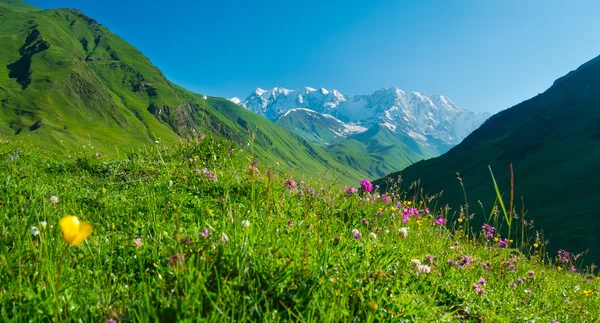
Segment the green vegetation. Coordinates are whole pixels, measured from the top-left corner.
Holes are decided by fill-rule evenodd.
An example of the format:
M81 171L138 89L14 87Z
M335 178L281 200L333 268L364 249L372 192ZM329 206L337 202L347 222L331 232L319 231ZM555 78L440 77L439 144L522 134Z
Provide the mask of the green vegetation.
M554 253L560 248L578 253L587 252L581 257L588 263L600 263L600 240L598 215L600 211L600 200L598 196L598 186L600 175L597 169L600 158L600 112L597 105L600 100L600 58L596 58L557 81L544 93L493 116L461 143L443 156L417 163L378 182L385 186L386 181L402 176L406 184L419 179L429 193L443 192L443 203L449 203L457 212L460 205L465 203L465 197L456 173L460 174L471 211L479 219L483 218L480 203L487 209L493 206L496 197L490 189L493 185L489 175L488 164L492 167L501 190L506 192L510 182L509 165L513 163L515 187L515 208L521 217L526 210L525 221L534 223L537 228L543 230L544 237L550 240L549 249ZM522 222L520 218L515 221L519 227Z
M385 197L348 194L326 183L295 181L263 164L255 165L248 151L208 136L204 140L172 146L162 144L124 152L110 160L89 151L59 153L11 141L0 143L0 208L2 216L0 234L0 315L4 321L49 321L56 317L65 321L199 321L339 321L515 321L593 321L600 316L600 279L587 273L571 255L553 261L544 254L544 244L515 243L511 249L498 247L495 240L467 230L462 218L453 218L436 204L438 200L411 193L421 189L395 193L388 205ZM71 214L92 225L93 233L79 246L68 247L61 239L60 219ZM492 222L503 221L497 215ZM569 269L573 264L579 273Z

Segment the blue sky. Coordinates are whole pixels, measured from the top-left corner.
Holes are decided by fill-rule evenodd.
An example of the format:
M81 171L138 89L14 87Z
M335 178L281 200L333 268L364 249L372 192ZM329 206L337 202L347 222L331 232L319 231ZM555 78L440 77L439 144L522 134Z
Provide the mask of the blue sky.
M493 1L466 0L448 1L328 1L172 0L168 1L146 0L28 0L33 4L45 9L59 7L77 8L98 21L139 49L174 82L196 92L219 96L244 98L256 87L268 88L279 86L293 89L305 86L335 88L348 95L367 94L384 87L396 86L405 90L444 94L458 104L477 111L498 112L546 90L554 80L600 54L600 20L597 15L600 10L600 1L517 0Z

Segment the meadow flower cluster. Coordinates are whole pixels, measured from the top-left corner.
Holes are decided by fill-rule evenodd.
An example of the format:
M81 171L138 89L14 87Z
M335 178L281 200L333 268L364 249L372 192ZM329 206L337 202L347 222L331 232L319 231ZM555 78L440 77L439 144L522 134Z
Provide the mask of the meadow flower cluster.
M68 160L61 151L29 155L22 146L0 144L2 151L24 150L18 164L6 160L0 163L0 182L10 184L0 190L0 211L2 215L0 261L0 278L0 316L9 321L43 321L62 320L112 322L149 321L302 321L314 322L365 321L490 321L587 322L600 317L600 280L571 253L563 250L548 256L544 239L520 242L520 236L506 234L503 225L478 224L471 232L460 219L472 219L467 215L456 216L416 188L381 190L368 179L351 179L341 183L287 173L274 162L255 159L250 145L238 150L236 144L194 132L195 141L174 147L161 139L155 152L140 149L119 160L107 152L100 159L84 152Z

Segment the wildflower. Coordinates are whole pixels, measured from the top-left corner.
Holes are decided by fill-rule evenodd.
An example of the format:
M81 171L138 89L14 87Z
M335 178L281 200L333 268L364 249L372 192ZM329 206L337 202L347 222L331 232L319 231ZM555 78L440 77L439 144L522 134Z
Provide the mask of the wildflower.
M423 273L427 274L430 273L431 269L431 267L427 265L418 265L416 271L419 274Z
M498 241L497 245L502 248L503 247L507 247L508 243L508 239L505 238L505 239Z
M481 287L477 284L475 282L472 286L474 291L479 295L481 296L485 292L484 288Z
M203 140L205 139L205 134L203 133L200 134L200 139Z
M377 239L377 237L375 233L372 232L369 234L370 238L371 238L375 240Z
M210 209L206 212L210 215L214 214L213 213L213 210L211 209Z
M458 222L461 223L463 222L463 218L461 216L459 219L458 217Z
M367 219L363 218L362 221L363 224L365 225L369 225L369 223Z
M466 256L464 256L461 260L462 265L461 267L463 268L469 265L472 261L472 257Z
M160 144L160 141L156 140L155 139L155 144Z
M486 270L492 269L491 268L491 263L489 262L484 262L486 263L482 264L482 268Z
M483 232L486 237L490 239L494 238L494 233L495 229L494 227L487 224L483 224L482 229Z
M143 243L141 238L139 237L135 239L134 242L133 242L136 247L141 249L142 247L143 249Z
M101 153L97 153L94 155L98 158L102 157L103 155Z
M50 198L50 202L54 205L58 204L59 202L59 200L57 196L51 196Z
M377 311L378 309L378 305L373 301L369 301L367 304L367 308L372 311Z
M425 208L424 212L425 210L425 213L429 214L430 212L431 211L427 208Z
M533 277L535 274L535 272L531 270L529 270L528 273L529 276Z
M250 226L250 222L247 220L243 220L241 223L242 228L244 228L244 229L249 227Z
M107 323L117 323L117 321L112 318L109 318L107 321Z
M577 272L577 271L576 267L572 265L570 269L571 271L576 272Z
M527 289L523 291L527 294L532 294L532 291L529 289Z
M357 240L361 239L362 235L360 234L359 230L355 229L352 230L353 236L353 238Z
M439 218L434 222L439 225L444 225L445 223L445 219L440 217L441 218Z
M368 193L372 191L373 189L371 182L367 179L366 178L361 181L360 180L360 184L363 190Z
M65 242L71 246L77 246L81 244L92 232L92 226L88 223L79 221L77 217L73 216L65 216L60 220L60 225L62 232L62 238Z
M34 236L38 236L40 232L39 231L36 226L31 226L29 230L30 233Z
M230 147L231 148L228 148L229 153L231 153L235 150L234 149Z
M563 269L562 268L561 266L557 266L557 270L559 271Z
M412 259L411 262L411 266L417 266L421 265L421 263L419 259Z
M226 245L228 243L229 239L228 235L226 233L222 232L221 235L220 240L222 244Z
M408 234L408 229L410 228L406 227L403 227L399 229L399 233L401 234L403 239L407 238Z
M538 248L539 246L539 244L538 243L534 243L533 247L534 245L534 248Z
M495 242L498 242L499 240L498 236L497 238L496 236L494 239Z
M41 221L40 224L41 228L44 229L47 227L47 222L45 221Z
M290 190L296 189L297 185L296 181L290 178L289 178L284 182L284 186L285 186Z
M294 225L294 221L293 220L289 220L288 222L288 226L291 227Z
M584 290L583 292L584 296L591 296L593 293L593 291L591 290Z
M355 192L359 190L355 189L357 188L353 186L349 188L345 188L344 193L346 193L346 195L351 195L355 193L357 193Z
M478 283L480 285L485 286L486 284L486 280L482 277L480 277Z
M570 253L562 249L558 251L559 259L562 263L566 263L569 259Z
M201 236L205 238L209 237L210 236L210 232L209 232L208 228L206 228L200 233L200 237Z
M384 194L383 195L382 193L381 198L384 203L385 204L389 204L391 200L389 196L390 195Z
M339 243L341 239L341 237L340 236L336 236L334 239L334 240L335 243Z

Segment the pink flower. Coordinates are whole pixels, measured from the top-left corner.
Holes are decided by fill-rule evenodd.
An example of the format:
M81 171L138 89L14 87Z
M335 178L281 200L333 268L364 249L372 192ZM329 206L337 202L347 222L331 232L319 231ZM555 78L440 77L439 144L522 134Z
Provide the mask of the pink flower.
M382 201L386 204L389 204L391 200L389 196L386 194L382 194L381 197Z
M445 223L445 219L440 217L441 218L439 218L434 222L439 225L444 225Z
M206 227L203 232L200 233L200 237L201 236L206 238L210 236L210 232L209 231Z
M354 194L357 190L353 185L352 187L348 188L345 189L345 193L346 195L350 195Z
M363 190L368 193L372 191L373 190L373 186L371 182L367 179L365 178L364 180L360 181L360 184Z

